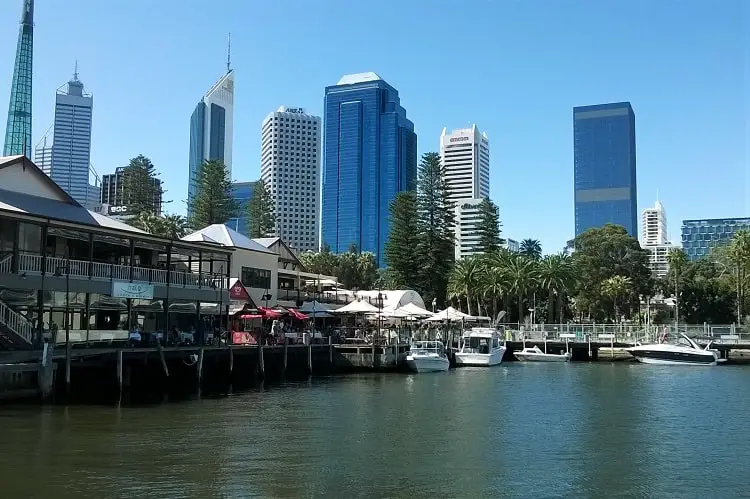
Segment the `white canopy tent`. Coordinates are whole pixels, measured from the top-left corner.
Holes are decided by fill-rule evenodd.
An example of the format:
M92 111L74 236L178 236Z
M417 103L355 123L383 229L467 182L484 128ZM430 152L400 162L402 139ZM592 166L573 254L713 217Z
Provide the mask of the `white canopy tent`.
M332 311L333 313L338 314L359 314L378 313L379 309L367 302L363 301L354 301L338 309Z
M465 320L471 320L476 318L460 311L452 307L449 307L444 310L437 312L430 317L424 320L428 322L438 322L448 320L456 321Z
M404 305L397 308L396 310L406 314L408 318L416 318L429 317L433 315L433 313L419 306L414 303L409 303Z
M324 312L330 312L331 308L328 306L317 301L310 301L312 302L307 302L302 305L298 310L304 313L311 313L315 311L317 315Z

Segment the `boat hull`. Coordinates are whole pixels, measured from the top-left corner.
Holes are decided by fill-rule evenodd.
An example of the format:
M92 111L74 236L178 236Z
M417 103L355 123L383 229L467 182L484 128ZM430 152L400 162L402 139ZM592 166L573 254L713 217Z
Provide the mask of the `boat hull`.
M551 354L526 353L514 352L514 356L515 356L517 360L525 362L567 362L570 360L570 356L565 354L561 355Z
M406 362L409 369L416 373L437 372L441 372L448 371L450 364L449 360L444 357L438 357L424 358L407 356Z
M706 353L681 352L660 350L655 349L651 350L637 347L629 350L630 354L636 358L639 362L646 364L669 365L693 365L712 366L717 365L718 361L717 357L712 351L702 351Z
M486 367L500 364L506 351L505 347L503 347L488 354L457 352L455 356L456 365L461 366L471 366Z

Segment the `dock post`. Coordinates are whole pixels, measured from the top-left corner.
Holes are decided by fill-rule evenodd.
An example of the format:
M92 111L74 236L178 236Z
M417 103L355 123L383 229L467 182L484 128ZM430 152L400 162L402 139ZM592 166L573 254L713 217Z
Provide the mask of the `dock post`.
M329 334L328 338L329 348L329 366L332 370L333 364L333 349L332 338Z
M611 355L611 359L614 359L614 338L615 337L611 338L611 351L610 349Z
M165 358L163 347L160 341L158 344L157 342L157 348L159 355L161 364L166 377L169 377L169 372L167 364Z
M258 374L263 378L265 377L264 358L264 352L263 345L259 343L258 346Z
M204 357L204 348L201 348L199 352L198 360L197 373L198 384L200 385L202 378L202 373Z
M592 353L591 346L591 335L590 332L587 336L588 346L588 350L589 360L591 360Z
M284 336L283 353L283 372L285 375L287 371L288 361L288 339L285 334Z
M69 342L66 346L65 372L66 384L66 393L70 393L71 385L71 346Z
M230 345L229 348L229 373L232 374L233 372L234 362L234 358L233 349Z
M123 385L123 354L122 350L118 349L117 352L117 378L119 390L119 396L118 401L122 401Z
M310 341L307 346L307 362L308 374L312 375L313 370L312 355L312 339L310 339Z

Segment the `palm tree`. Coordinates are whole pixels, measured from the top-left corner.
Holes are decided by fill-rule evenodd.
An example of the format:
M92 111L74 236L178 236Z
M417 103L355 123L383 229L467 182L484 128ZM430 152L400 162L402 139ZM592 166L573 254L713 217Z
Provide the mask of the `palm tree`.
M175 214L166 214L161 220L164 233L171 239L175 240L184 237L190 229L187 219L185 217Z
M548 292L548 308L547 319L549 323L554 323L554 312L555 294L558 298L558 304L562 305L562 296L569 290L574 279L574 272L571 258L565 253L550 255L546 255L539 263L538 269L539 273L540 287ZM559 319L562 320L562 311L560 306Z
M602 294L613 300L615 322L619 322L619 314L618 301L620 297L626 296L632 292L632 278L619 275L616 275L605 280L602 284Z
M162 235L164 226L161 217L160 217L149 211L144 211L135 216L130 222L132 226L154 235Z
M504 265L493 265L493 261L489 259L483 262L483 270L480 282L481 293L484 298L491 301L492 305L492 318L497 317L498 311L498 297L507 295L507 282L506 269Z
M458 261L455 265L449 277L449 284L453 295L459 297L464 296L467 303L467 313L472 316L472 297L477 289L482 269L481 261L476 257L467 257Z
M528 238L523 240L520 244L520 253L531 259L536 260L540 260L542 253L542 249L540 241L535 239Z
M524 315L523 310L524 299L532 289L536 287L539 275L536 261L526 257L521 256L517 256L508 261L505 270L507 281L508 291L516 296L518 303L518 322L521 323Z

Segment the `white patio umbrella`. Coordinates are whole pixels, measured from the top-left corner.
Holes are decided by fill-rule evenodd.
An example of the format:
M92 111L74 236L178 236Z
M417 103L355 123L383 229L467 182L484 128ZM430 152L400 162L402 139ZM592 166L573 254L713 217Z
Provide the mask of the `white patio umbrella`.
M411 302L407 304L399 307L395 310L406 313L409 318L430 317L434 313L422 308L415 304Z
M330 312L331 308L326 305L321 303L317 301L310 301L312 302L307 302L302 305L298 310L304 313L311 313L315 311L317 316L318 315L323 312Z
M354 301L338 309L330 311L336 314L357 314L378 313L379 309L367 302L363 301Z
M430 322L438 322L448 320L457 321L463 319L472 319L473 317L458 310L452 307L448 307L448 308L442 311L437 312L433 315L424 320Z

